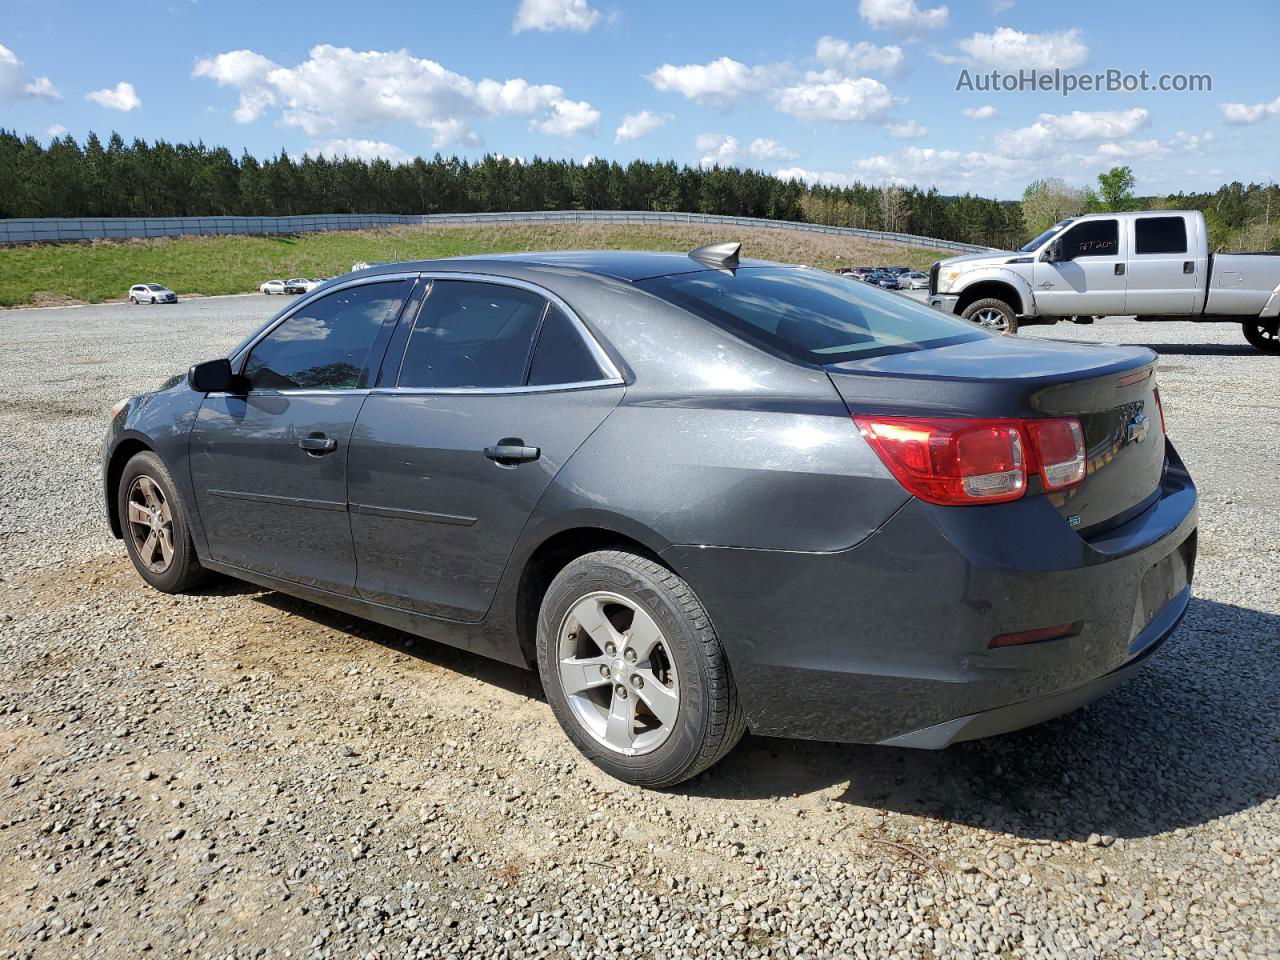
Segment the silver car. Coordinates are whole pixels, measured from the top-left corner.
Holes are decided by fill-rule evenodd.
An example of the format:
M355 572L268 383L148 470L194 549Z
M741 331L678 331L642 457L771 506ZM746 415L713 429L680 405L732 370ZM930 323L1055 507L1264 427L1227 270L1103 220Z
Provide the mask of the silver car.
M176 303L178 298L176 293L163 285L152 283L134 284L128 291L128 301L133 304L148 303Z
M927 274L916 271L910 271L899 276L897 289L902 290L928 290L928 278Z

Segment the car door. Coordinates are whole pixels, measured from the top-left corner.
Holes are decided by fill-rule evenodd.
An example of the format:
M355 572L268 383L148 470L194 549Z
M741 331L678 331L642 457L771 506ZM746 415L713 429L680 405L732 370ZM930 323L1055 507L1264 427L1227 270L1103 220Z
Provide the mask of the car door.
M1199 265L1189 249L1186 217L1180 215L1137 217L1132 220L1133 240L1128 262L1126 312L1142 315L1189 315L1195 312L1198 297Z
M400 312L415 282L412 277L354 283L298 306L249 348L239 368L247 389L239 394L209 394L201 404L190 438L190 464L197 506L214 561L339 593L354 594L355 559L347 513L347 458L351 431Z
M1081 220L1072 226L1051 245L1060 252L1055 260L1042 253L1033 266L1033 284L1037 312L1043 316L1098 315L1119 315L1124 313L1127 286L1125 252L1117 218Z
M520 531L557 472L621 399L624 389L617 369L569 307L544 290L500 278L463 278L436 277L417 318L403 320L379 383L363 406L351 440L349 491L352 530L358 562L357 590L364 598L437 617L473 622L484 617Z

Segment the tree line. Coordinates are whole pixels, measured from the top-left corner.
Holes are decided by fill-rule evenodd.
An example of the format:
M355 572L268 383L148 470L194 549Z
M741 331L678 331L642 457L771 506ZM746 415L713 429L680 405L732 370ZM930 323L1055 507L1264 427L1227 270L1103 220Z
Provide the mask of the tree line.
M92 132L82 144L69 134L47 143L0 128L0 217L80 217L250 215L279 216L321 213L417 214L557 210L653 210L757 217L898 232L1004 248L1016 247L1062 216L1099 209L1142 207L1202 209L1216 243L1242 242L1265 248L1279 241L1280 196L1275 185L1230 183L1213 193L1134 198L1132 171L1119 167L1099 177L1099 191L1079 191L1053 180L1032 183L1021 203L970 195L943 195L934 188L810 185L750 169L680 165L674 162L635 160L625 165L598 159L582 162L535 157L528 161L489 154L477 160L438 154L404 163L281 153L261 160L246 152L237 157L227 147L135 139L129 144L116 132L104 142Z

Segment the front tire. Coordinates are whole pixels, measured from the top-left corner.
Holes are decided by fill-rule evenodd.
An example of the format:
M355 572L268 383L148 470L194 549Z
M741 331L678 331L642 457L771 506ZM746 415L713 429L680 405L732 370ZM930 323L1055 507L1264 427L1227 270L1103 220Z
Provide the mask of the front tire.
M1248 322L1242 324L1242 330L1247 341L1258 350L1271 354L1280 353L1280 317L1266 321Z
M572 561L555 577L545 595L538 620L537 641L539 672L553 713L572 742L592 763L619 780L646 787L668 787L697 775L727 754L744 734L746 723L726 658L705 609L683 579L653 560L620 549L589 553Z
M125 466L116 493L118 514L127 552L138 573L155 589L168 593L186 592L206 580L207 573L198 562L190 534L186 516L169 473L158 456L150 451L137 453Z
M1018 317L1012 306L1002 300L994 298L985 298L973 302L961 312L961 317L995 332L1007 335L1015 335L1018 330Z

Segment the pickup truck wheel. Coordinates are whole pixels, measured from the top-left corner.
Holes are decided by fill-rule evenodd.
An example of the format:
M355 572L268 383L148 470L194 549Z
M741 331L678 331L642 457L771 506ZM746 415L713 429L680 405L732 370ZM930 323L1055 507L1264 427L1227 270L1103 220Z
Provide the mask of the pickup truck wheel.
M963 310L961 317L996 332L1008 335L1016 334L1018 329L1018 321L1016 313L1008 303L994 298L986 298L974 302Z
M1267 353L1280 353L1280 318L1265 321L1246 323L1242 325L1244 336L1251 345L1260 350Z

